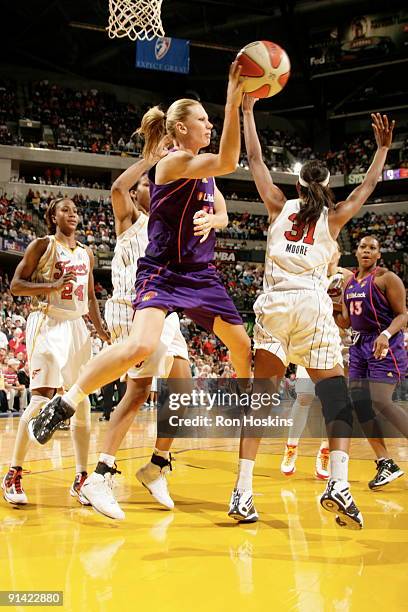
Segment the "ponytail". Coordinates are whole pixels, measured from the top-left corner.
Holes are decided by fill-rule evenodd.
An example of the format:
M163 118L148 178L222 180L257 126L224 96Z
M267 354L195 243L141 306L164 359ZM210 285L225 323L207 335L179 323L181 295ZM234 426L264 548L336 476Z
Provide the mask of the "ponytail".
M161 140L164 136L166 132L166 118L165 114L158 106L154 106L145 113L142 119L140 127L135 131L144 137L144 146L142 154L145 159L149 159L156 151Z
M307 187L300 187L300 210L297 216L298 223L310 224L318 220L325 206L330 209L334 208L334 199L330 188L322 186L318 183L313 182Z
M189 115L191 107L198 105L201 106L199 101L192 99L178 99L169 106L166 114L157 106L153 107L146 112L142 119L141 126L135 131L144 137L144 146L142 154L145 159L152 157L157 151L159 145L165 134L172 140L177 141L177 131L176 127L177 123L185 121Z
M319 218L324 208L327 207L329 210L334 208L334 196L328 185L330 174L326 167L318 160L313 160L304 164L300 172L299 177L300 210L297 216L298 223L308 224L316 222Z

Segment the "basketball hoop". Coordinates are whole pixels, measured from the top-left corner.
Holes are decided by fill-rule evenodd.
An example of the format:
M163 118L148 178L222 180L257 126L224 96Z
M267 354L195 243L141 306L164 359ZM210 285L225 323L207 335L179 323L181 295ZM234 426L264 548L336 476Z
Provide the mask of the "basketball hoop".
M107 28L108 34L110 38L118 38L129 37L131 41L140 40L145 40L149 41L156 37L164 37L165 35L161 20L161 7L163 0L109 0L109 24Z

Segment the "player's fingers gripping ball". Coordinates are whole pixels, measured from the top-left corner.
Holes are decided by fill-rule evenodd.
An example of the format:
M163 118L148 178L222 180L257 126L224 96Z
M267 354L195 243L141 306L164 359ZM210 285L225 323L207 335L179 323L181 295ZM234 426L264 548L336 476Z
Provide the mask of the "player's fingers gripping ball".
M290 61L288 56L284 50L278 45L269 41L255 41L245 46L237 55L237 60L241 67L241 77L244 77L243 87L244 92L255 98L264 98L274 96L284 88L288 81L290 74Z

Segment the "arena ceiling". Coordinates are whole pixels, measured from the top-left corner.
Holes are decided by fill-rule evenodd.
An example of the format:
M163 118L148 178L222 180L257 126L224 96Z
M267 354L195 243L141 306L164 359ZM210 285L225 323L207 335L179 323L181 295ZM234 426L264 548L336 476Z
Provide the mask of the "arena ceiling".
M163 0L162 18L167 36L191 39L190 74L185 76L135 69L135 44L126 39L111 40L104 31L108 18L108 0L28 0L21 2L7 2L2 5L2 60L10 65L22 65L65 74L163 92L163 96L170 99L194 91L205 101L223 102L227 69L236 51L251 40L266 39L275 41L287 50L292 62L292 76L284 92L270 101L263 103L283 112L303 112L332 104L345 90L351 91L371 75L358 73L336 77L329 83L323 79L311 81L307 53L309 31L317 25L335 26L339 20L367 12L371 13L385 11L384 3L374 0ZM396 84L393 71L382 70L380 83L388 95ZM393 1L386 8L404 8L405 2Z

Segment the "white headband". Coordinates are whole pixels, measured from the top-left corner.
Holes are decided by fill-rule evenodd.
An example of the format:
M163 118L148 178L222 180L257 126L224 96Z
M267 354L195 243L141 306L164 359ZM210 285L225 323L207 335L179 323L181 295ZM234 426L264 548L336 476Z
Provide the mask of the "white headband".
M327 177L322 181L317 184L319 184L323 186L327 186L329 183L330 177L330 173L328 169L327 172ZM300 185L304 187L308 187L309 185L309 183L303 179L301 177L299 173L298 181Z

